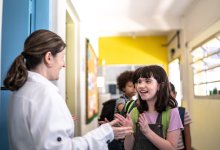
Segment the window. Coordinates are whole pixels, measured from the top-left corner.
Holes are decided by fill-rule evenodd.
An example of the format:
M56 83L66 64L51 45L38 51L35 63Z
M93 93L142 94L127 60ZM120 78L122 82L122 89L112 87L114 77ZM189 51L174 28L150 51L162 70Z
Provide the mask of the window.
M214 35L211 39L195 48L191 51L192 61L192 65L194 77L194 95L197 96L206 96L219 97L220 95L220 44L220 34Z
M177 59L174 59L176 60L171 61L168 66L168 70L169 80L175 87L175 89L177 93L176 99L178 103L178 106L181 106L182 94L181 78L180 77L180 63L179 61L181 60Z

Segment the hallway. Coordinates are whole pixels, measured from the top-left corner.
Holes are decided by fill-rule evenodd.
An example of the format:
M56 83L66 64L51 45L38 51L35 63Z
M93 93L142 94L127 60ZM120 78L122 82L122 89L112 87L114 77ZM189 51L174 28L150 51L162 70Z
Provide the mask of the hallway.
M1 112L1 124L0 149L8 150L7 127L7 108L10 92L3 87L3 81L7 71L13 59L22 52L24 39L32 32L38 29L48 29L55 32L63 38L67 44L66 53L66 68L61 71L59 80L54 82L58 87L62 96L65 100L72 114L76 114L79 118L75 123L75 136L83 135L98 126L98 117L103 103L110 98L118 96L118 90L115 94L110 92L110 87L116 88L116 78L119 73L126 69L133 70L140 66L145 65L157 64L163 66L169 76L170 81L174 83L177 89L179 104L187 108L192 118L191 130L192 140L192 146L197 150L215 150L219 149L220 129L219 109L220 103L220 81L219 77L220 69L220 14L219 10L220 0L188 0L180 2L176 0L162 1L155 1L141 0L140 3L131 0L113 1L102 1L98 0L92 1L55 0L51 1L45 0L34 0L28 3L24 0L17 2L10 0L0 0L0 30L1 36L0 40L1 52L1 100L0 104ZM97 94L96 105L93 112L89 111L88 90L89 79L88 78L88 59L87 55L89 50L93 53L97 73L95 82Z

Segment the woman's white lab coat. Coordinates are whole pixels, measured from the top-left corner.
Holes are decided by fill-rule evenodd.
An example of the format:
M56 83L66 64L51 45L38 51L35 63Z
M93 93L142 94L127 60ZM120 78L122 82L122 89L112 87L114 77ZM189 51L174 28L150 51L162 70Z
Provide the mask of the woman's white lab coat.
M114 139L113 131L109 124L105 124L81 137L73 137L74 133L74 125L73 120L64 100L60 95L56 86L48 80L39 74L28 71L28 79L26 83L17 91L13 92L10 102L9 106L8 119L9 139L10 149L15 150L45 150L43 149L52 150L74 150L78 149L83 150L102 150L107 149L107 142L108 142Z

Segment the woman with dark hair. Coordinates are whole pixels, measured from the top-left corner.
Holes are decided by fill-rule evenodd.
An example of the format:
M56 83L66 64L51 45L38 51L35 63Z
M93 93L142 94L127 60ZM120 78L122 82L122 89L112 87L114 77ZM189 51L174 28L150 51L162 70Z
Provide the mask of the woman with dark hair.
M59 79L59 72L65 65L64 56L65 58L65 44L61 38L56 34L47 30L39 30L34 32L25 40L23 52L16 58L10 68L4 81L5 87L13 92L10 100L8 116L9 142L10 149L15 150L33 150L35 149L42 150L46 149L51 150L94 149L107 149L107 143L116 138L124 138L124 136L131 133L133 129L126 127L114 127L114 125L118 123L118 120L113 120L112 122L104 124L98 128L84 135L86 136L74 138L74 125L72 117L67 107L65 102L59 93L58 89L51 81Z
M169 81L167 75L165 71L162 67L155 65L149 65L136 70L133 77L133 82L136 86L136 89L138 93L138 99L140 100L140 104L135 108L131 112L126 118L124 118L118 114L114 115L119 119L122 124L127 124L127 126L132 126L134 130L134 134L125 137L125 149L144 150L154 150L158 149L163 150L167 149L172 150L176 149L179 135L182 128L183 128L177 107L177 103L175 99L170 95Z

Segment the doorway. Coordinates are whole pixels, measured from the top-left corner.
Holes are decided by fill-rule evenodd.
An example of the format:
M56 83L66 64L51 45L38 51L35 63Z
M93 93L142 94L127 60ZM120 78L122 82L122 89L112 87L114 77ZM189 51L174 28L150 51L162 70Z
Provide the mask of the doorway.
M77 115L77 105L76 86L76 65L75 67L76 61L76 57L75 42L74 32L75 28L74 27L74 23L71 17L68 12L67 10L66 13L66 102L69 109L72 115ZM77 126L75 123L75 132L73 133L77 134Z

